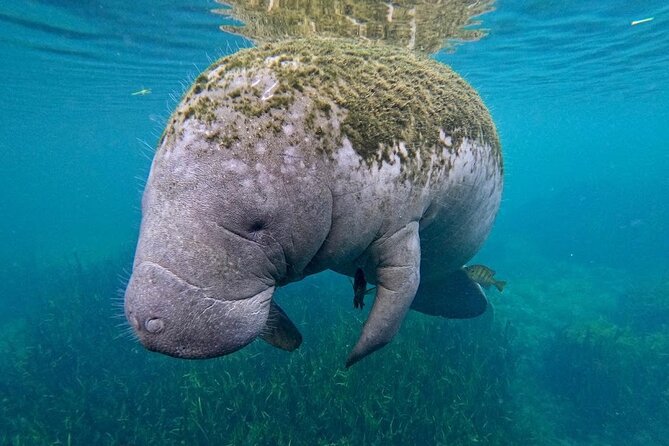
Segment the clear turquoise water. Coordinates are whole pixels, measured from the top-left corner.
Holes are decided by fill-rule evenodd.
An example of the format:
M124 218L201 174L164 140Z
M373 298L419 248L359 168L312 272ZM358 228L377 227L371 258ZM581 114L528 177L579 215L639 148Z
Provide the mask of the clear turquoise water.
M438 351L461 328L413 317L399 339L363 369L344 376L349 405L330 402L340 389L341 358L359 326L359 316L349 310L349 283L330 274L284 291L306 335L304 352L290 359L262 347L201 365L156 358L125 338L117 339L112 298L130 261L139 225L139 198L155 141L184 87L212 60L250 44L217 30L223 19L209 10L218 6L210 1L7 1L0 4L0 211L0 351L6 359L0 370L0 444L113 444L224 444L235 438L265 438L258 442L304 444L321 437L323 444L404 444L411 439L430 443L469 444L475 441L507 445L511 439L537 444L669 444L666 422L669 416L669 256L669 7L665 2L499 1L497 10L480 18L490 36L435 56L463 75L480 93L493 114L504 147L506 182L502 210L490 239L478 259L494 266L510 285L503 295L493 295L501 332L508 321L514 328L513 367L495 355L499 370L488 370L471 387L494 379L509 383L485 417L445 422L454 411L445 393L458 386L442 376L449 360L459 365L452 376L471 377L463 357ZM398 393L398 377L416 387L416 380L436 380L414 388L418 403ZM483 352L506 334L464 340ZM440 436L436 427L468 424L467 435ZM248 389L274 377L285 395L277 400L275 391ZM316 293L341 297L332 304L325 297L305 310L303 300ZM404 434L381 439L380 433L397 428L390 418L404 420ZM245 416L224 404L221 395L237 395ZM421 370L398 357L413 351L423 360ZM486 393L467 402L472 408L491 404ZM324 324L343 340L334 342L315 327ZM227 370L245 377L232 383L219 376ZM272 420L289 425L272 438ZM648 17L655 20L632 27L630 21ZM151 88L150 95L132 97L131 92ZM497 428L486 438L483 423ZM309 426L321 424L322 430L314 435ZM209 381L198 388L193 376ZM316 394L306 409L301 403ZM385 391L396 399L377 397Z

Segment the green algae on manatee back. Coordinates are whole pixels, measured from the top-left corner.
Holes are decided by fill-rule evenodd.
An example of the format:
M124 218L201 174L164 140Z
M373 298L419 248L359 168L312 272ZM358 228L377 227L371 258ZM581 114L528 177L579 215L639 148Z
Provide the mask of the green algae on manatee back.
M220 27L225 31L238 33L259 43L297 38L314 38L318 37L347 38L369 41L376 41L426 54L434 53L446 45L452 45L454 41L478 40L486 34L485 30L471 27L479 24L473 18L493 9L494 0L398 0L393 2L377 0L216 0L220 3L230 5L232 9L220 9L215 11L227 17L233 17L244 22L244 26L226 25Z
M419 56L409 51L376 43L365 43L344 39L298 39L267 44L220 59L199 76L173 115L166 131L167 137L176 134L185 120L196 119L211 129L211 138L220 140L222 146L230 148L237 142L244 143L239 130L243 128L260 129L268 133L262 138L271 139L273 134L280 134L283 125L299 116L305 132L316 136L319 142L315 150L329 154L340 147L344 137L348 139L356 153L369 165L375 162L390 161L393 155L400 155L401 161L416 159L429 160L432 154L458 150L464 138L488 145L501 164L500 148L495 128L487 110L474 90L448 67L427 57ZM271 89L259 83L262 76L270 79ZM244 144L251 145L258 141L258 132L253 137Z

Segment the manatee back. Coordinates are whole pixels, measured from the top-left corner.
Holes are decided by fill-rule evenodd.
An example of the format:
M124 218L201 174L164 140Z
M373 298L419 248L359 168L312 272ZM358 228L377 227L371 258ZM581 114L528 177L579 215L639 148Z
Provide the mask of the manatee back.
M416 220L431 241L423 247L429 259L445 251L452 253L452 263L465 262L478 248L488 232L500 201L502 168L501 150L494 125L477 93L446 65L395 47L342 39L301 39L267 44L220 59L199 76L172 116L161 141L161 150L199 140L200 150L220 152L230 160L252 166L260 164L281 179L294 209L308 208L315 198L309 194L315 183L327 185L333 196L333 226L321 249L307 268L309 272L331 267L334 255L337 264L358 257L377 235ZM462 225L474 221L471 228L463 232ZM302 232L299 222L293 232Z

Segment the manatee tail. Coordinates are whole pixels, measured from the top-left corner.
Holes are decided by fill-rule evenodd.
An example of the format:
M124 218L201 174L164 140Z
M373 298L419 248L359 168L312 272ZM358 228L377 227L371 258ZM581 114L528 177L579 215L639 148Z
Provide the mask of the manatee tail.
M465 319L477 317L484 313L488 305L487 300L480 286L470 278L464 270L460 269L451 273L438 283L421 284L410 309L426 314L453 319Z
M286 351L292 351L296 349L301 345L302 337L299 331L283 310L273 301L270 304L268 320L266 327L260 337L263 340L273 346Z

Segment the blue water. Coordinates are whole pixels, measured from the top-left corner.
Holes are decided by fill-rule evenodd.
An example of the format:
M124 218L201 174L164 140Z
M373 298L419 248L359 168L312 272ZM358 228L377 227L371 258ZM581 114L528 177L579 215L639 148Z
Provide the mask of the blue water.
M502 141L505 164L505 193L496 226L478 259L493 266L510 284L503 294L494 296L501 331L508 321L513 327L513 362L494 356L501 369L482 376L511 383L504 397L494 398L501 412L467 420L472 427L459 437L438 434L434 424L464 426L465 420L445 421L451 410L435 389L447 391L444 383L408 394L427 396L410 407L406 395L394 394L399 376L407 383L439 375L449 360L462 365L453 376L470 376L465 361L435 351L449 338L460 329L413 317L397 343L386 348L368 368L343 378L355 403L336 405L329 400L343 385L337 381L346 344L336 344L337 358L319 363L320 347L331 342L315 327L348 325L346 336L354 336L360 323L348 308L349 283L331 274L286 291L296 312L309 294L346 296L335 305L335 322L325 308L316 316L298 313L297 321L307 335L305 352L290 359L260 347L200 366L156 358L127 338L116 339L111 293L123 283L137 237L140 195L155 145L169 114L192 79L214 59L252 44L218 29L224 19L210 11L220 6L205 0L180 1L110 0L88 2L8 0L0 3L0 212L0 351L7 359L0 370L0 444L222 444L233 437L266 444L321 438L323 444L383 444L378 433L403 426L405 433L387 437L398 445L411 439L429 444L507 444L511 437L534 444L669 444L669 298L669 144L669 6L666 2L498 1L496 10L479 18L489 36L434 55L457 71L478 90L492 114ZM257 386L284 370L309 375L264 391L217 378L227 367ZM222 400L239 394L245 417L226 417L238 408L210 405L208 418L199 404ZM413 363L395 357L415 350L426 366L412 376ZM515 420L485 437L483 423L502 423L503 416ZM262 411L296 428L264 426ZM282 407L264 407L267 401L285 405L302 418L280 418ZM191 379L199 372L211 380L199 388ZM386 391L397 399L365 400ZM419 420L399 422L410 413L421 410ZM312 395L317 402L305 409L300 402ZM326 427L316 435L306 429L320 423ZM70 362L59 364L57 352L62 350ZM655 19L632 27L631 21L649 17ZM101 383L113 390L102 399ZM125 351L124 367L113 363ZM373 374L375 365L392 367ZM432 339L423 346L418 333ZM146 87L149 95L131 95ZM167 377L155 371L166 366ZM270 359L258 363L257 353Z

